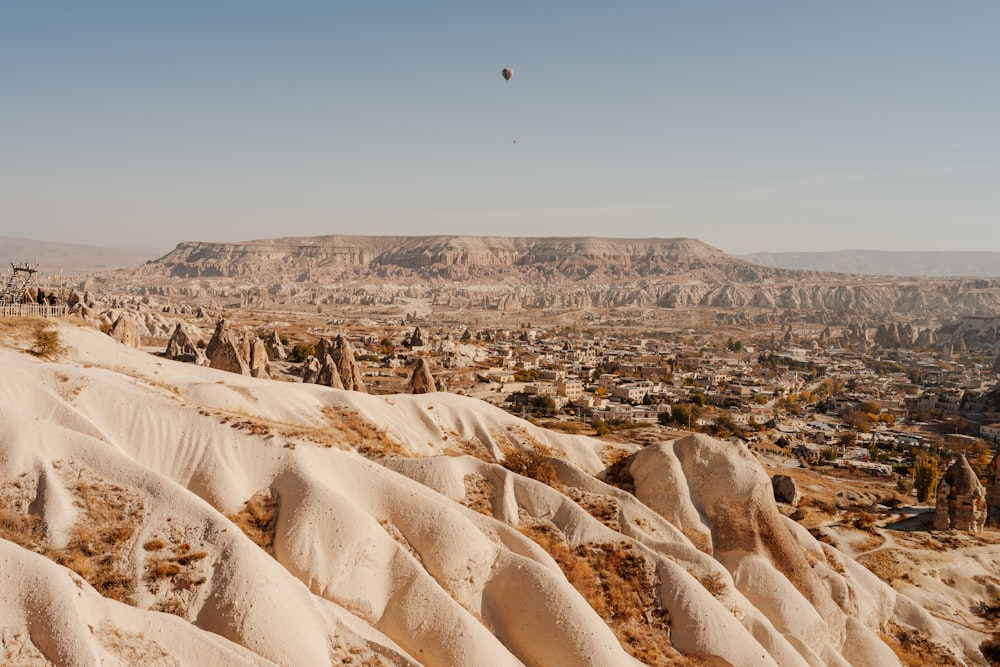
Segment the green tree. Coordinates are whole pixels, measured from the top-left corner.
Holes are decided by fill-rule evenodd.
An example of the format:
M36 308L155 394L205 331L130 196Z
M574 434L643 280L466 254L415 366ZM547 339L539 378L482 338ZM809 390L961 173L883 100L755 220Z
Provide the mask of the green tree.
M914 486L917 492L917 498L918 502L927 502L930 498L938 477L938 462L936 458L928 454L922 452L917 454L914 466Z
M556 414L556 404L554 398L549 395L543 395L539 394L532 397L529 402L534 412L543 416L552 416Z

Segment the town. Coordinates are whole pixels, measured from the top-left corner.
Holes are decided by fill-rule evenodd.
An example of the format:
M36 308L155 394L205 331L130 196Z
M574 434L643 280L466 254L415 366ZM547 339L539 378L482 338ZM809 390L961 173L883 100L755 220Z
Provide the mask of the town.
M511 328L495 327L475 330L455 323L418 322L381 327L359 326L348 332L367 389L371 394L414 390L407 381L416 365L433 369L433 388L477 397L547 427L569 432L601 435L654 426L704 433L757 450L797 457L804 463L829 465L881 476L910 475L917 452L925 451L945 460L964 452L980 474L989 459L991 444L1000 440L1000 395L997 360L988 351L925 345L892 346L891 326L868 331L853 325L836 334L830 328L786 325L774 331L720 333L708 328L670 332L559 326L549 328L523 323ZM304 362L312 351L307 341L292 346L291 358ZM320 336L345 329L341 326L310 328L311 334ZM418 391L431 390L425 382Z

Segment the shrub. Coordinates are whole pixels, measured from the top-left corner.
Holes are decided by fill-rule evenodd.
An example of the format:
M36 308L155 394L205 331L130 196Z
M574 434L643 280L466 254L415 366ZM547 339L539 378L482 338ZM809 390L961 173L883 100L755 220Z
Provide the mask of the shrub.
M551 485L557 481L557 476L555 468L544 452L534 448L511 448L505 455L501 464L510 471L536 480L546 484Z
M34 328L32 332L33 338L32 352L36 355L43 358L53 358L61 354L63 350L57 330L44 323L39 323Z
M269 488L256 493L246 502L244 510L236 514L225 514L234 523L256 544L273 555L273 543L279 500L276 492Z
M300 363L306 360L309 356L313 356L315 352L314 348L308 344L298 343L293 346L290 356L292 361Z
M854 528L870 532L874 532L876 517L868 512L863 511L859 511L852 517L851 522Z
M728 587L724 578L720 572L712 572L712 573L696 578L709 593L716 597L723 595L727 592Z
M1000 663L1000 634L994 634L992 638L981 643L979 647L981 652L988 662L992 665Z

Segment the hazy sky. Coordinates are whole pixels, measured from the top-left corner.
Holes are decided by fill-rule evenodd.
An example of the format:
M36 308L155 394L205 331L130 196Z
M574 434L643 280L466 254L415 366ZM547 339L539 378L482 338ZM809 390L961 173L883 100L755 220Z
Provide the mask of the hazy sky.
M330 234L458 234L532 236L694 237L732 253L860 248L896 250L1000 250L1000 2L896 0L786 1L659 0L647 2L407 2L0 0L0 235L68 242L170 249L181 240L225 241ZM516 72L508 84L499 75L504 66Z

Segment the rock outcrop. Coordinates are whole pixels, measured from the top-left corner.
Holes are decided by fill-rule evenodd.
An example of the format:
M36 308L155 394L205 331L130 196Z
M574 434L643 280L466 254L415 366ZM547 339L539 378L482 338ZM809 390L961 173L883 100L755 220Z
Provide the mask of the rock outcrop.
M199 365L205 365L207 361L204 351L198 347L198 342L182 322L178 322L168 342L164 355L167 359L195 363Z
M141 344L141 334L137 322L129 312L125 311L118 316L108 334L116 341L134 348L139 348Z
M270 379L268 371L269 363L269 358L268 349L264 341L257 337L250 346L250 360L249 362L250 374L255 377Z
M277 330L272 330L263 336L264 341L271 358L277 361L283 361L287 359L287 353L279 335Z
M405 347L421 347L425 345L424 338L419 326L416 326L404 343Z
M319 384L336 388L367 393L361 370L355 358L352 345L342 334L333 339L321 338L315 347L315 354L307 359L303 366L302 374L303 382Z
M954 529L979 533L985 523L987 516L986 491L963 454L951 464L937 487L935 512L933 522L934 530Z
M229 327L225 320L220 319L212 337L207 346L205 353L210 367L244 375L252 375L247 359L242 353L242 344Z
M793 479L786 475L778 475L772 477L771 482L776 501L789 504L793 506L798 506L802 498L802 494L798 489Z
M363 392L367 391L362 378L362 373L354 355L353 347L347 338L341 334L335 338L334 347L331 356L336 366L343 388L349 390Z
M338 369L337 364L330 354L326 354L323 359L320 369L316 377L315 383L338 389L345 389Z
M407 384L409 394L420 394L434 392L438 390L438 388L430 368L430 364L427 358L423 357L417 357L416 361Z

